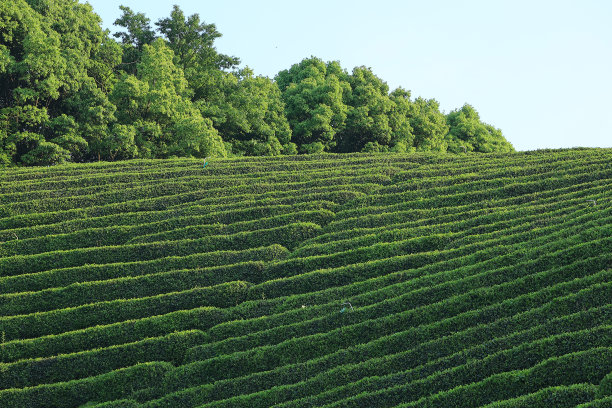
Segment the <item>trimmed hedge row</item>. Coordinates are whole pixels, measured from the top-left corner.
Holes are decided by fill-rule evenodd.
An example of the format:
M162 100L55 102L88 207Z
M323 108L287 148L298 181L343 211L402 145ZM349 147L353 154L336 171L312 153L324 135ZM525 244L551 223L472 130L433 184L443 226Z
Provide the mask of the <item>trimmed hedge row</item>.
M91 217L99 217L109 215L133 212L156 211L162 211L171 209L180 203L180 208L192 206L197 208L196 201L206 198L215 197L217 201L224 198L219 198L210 191L197 191L187 193L127 201L91 207L40 213L33 213L18 215L11 215L9 210L5 208L0 208L4 213L0 222L0 230L22 228L46 224L54 224L59 222ZM258 199L258 195L268 192L277 192L285 187L272 184L247 185L248 189L237 187L230 191L223 189L227 196L231 196L234 204L226 204L227 209L239 207L244 208L257 203L242 200L246 192L246 198L253 197L252 201ZM333 194L334 200L340 203L365 195L360 190L377 188L379 184L361 184L357 187L353 184L336 184L336 190L318 194ZM304 186L300 189L292 188L286 188L293 192L293 197L288 199L294 202L301 197L297 192L314 187L316 186ZM193 212L193 209L187 208L187 211L179 211L175 207L173 215L185 215ZM218 208L211 208L212 203L208 202L205 213ZM335 185L328 182L321 182L321 186ZM270 200L265 203L271 205Z
M165 293L182 291L198 287L206 287L232 281L245 281L256 282L261 281L261 275L266 263L259 261L254 261L224 266L198 269L175 270L147 275L81 283L76 283L66 287L6 295L0 295L0 315L6 316L39 312L60 309L98 302L120 299L138 298L152 296Z
M353 303L362 307L380 302L389 302L392 298L410 296L410 292L421 293L426 290L434 294L444 289L467 287L466 283L471 282L490 285L505 282L513 277L520 277L526 275L531 271L545 270L547 266L564 265L556 262L560 259L570 259L573 255L585 251L588 245L584 244L557 252L552 252L545 258L521 260L523 253L515 262L516 255L508 254L496 259L479 262L472 256L466 258L465 265L431 265L409 272L402 271L383 274L379 277L358 282L347 286L335 287L331 285L318 292L307 292L303 294L273 298L264 302L252 300L239 307L238 312L247 319L217 326L209 332L218 340L233 337L238 337L253 332L290 324L297 320L307 320L337 311L339 303L348 299ZM569 263L584 266L585 261L601 267L606 267L606 255L600 255L587 260L577 260ZM606 251L605 247L591 246L593 252ZM266 294L255 286L251 289L262 296ZM332 275L339 272L331 270ZM314 272L313 278L319 274ZM301 308L305 304L309 307ZM256 297L250 294L251 299Z
M217 326L209 332L217 339L242 336L250 332L264 330L293 323L297 319L311 319L337 310L337 304L347 299L360 307L384 301L388 301L397 296L408 296L409 292L438 291L442 288L460 288L469 282L478 282L483 279L489 284L502 283L514 277L527 275L531 271L546 270L547 267L563 265L560 260L573 258L575 254L588 253L606 253L606 247L595 244L581 244L559 251L548 251L548 256L530 259L529 253L513 254L510 250L492 248L489 252L498 251L504 255L497 258L491 258L491 254L483 255L476 254L462 258L463 262L433 264L408 272L401 270L401 264L398 272L381 273L378 277L339 287L328 285L321 291L288 296L280 296L263 302L251 300L243 305L237 310L247 319ZM587 261L596 261L600 267L606 267L606 255L600 255ZM250 289L261 298L265 293L260 285ZM358 270L350 268L348 272L349 277L358 274ZM341 270L329 270L331 276L338 276ZM588 260L569 261L581 265ZM311 274L315 279L323 272L319 271ZM257 296L252 293L249 297L254 300ZM308 304L308 308L299 308L303 304ZM483 263L479 258L486 259Z
M159 361L166 352L153 346L175 331L197 330L198 342L189 347L189 357L203 360L168 370L159 381L112 395L88 397L76 404L171 406L318 406L369 403L359 393L376 394L376 406L429 403L443 394L442 405L455 402L451 394L483 397L477 386L504 371L527 368L554 355L596 347L608 347L611 286L612 213L606 194L612 182L609 151L597 151L502 155L368 155L328 156L216 160L203 172L200 161L162 162L92 168L104 177L92 176L86 167L45 169L0 177L0 203L7 202L0 212L0 254L0 276L0 314L55 310L0 318L3 333L1 382L14 387L88 376L140 362L129 350L145 343L153 349L146 358ZM216 248L262 246L261 237L285 244L252 250L205 253ZM328 210L306 236L296 236L289 228L318 220L322 209ZM533 389L492 398L480 405L512 399L542 390L540 384ZM14 212L36 210L35 206L63 211L15 216ZM120 184L94 189L110 172ZM70 206L87 205L94 195L99 200L86 209L70 210ZM292 219L294 213L307 211L313 220ZM187 347L181 347L174 364L183 364ZM21 179L12 192L3 181ZM341 313L342 303L348 300L355 307ZM130 199L148 192L152 199ZM12 202L17 199L33 199L33 204ZM87 178L88 187L80 187L79 177ZM94 303L76 307L85 298Z
M422 166L406 171L401 171L393 176L393 183L382 188L379 192L390 193L419 190L461 184L467 181L475 181L507 177L520 178L537 174L548 174L554 170L573 169L584 168L590 166L598 166L608 163L609 159L605 155L588 160L582 157L557 163L543 163L538 159L505 165L504 167L487 164L435 167Z
M483 408L548 408L552 407L559 408L572 408L582 403L593 400L597 387L591 384L574 384L574 385L551 387L545 388L534 393L511 399L493 402L482 407Z
M228 225L214 224L219 226L219 233L231 234L239 232L270 228L297 222L308 222L323 226L333 220L335 216L334 212L327 210L308 210L253 220L234 223ZM201 230L209 225L197 225L173 229L162 232L138 236L131 239L126 243L137 243L154 242L162 240L169 240L192 239L201 236ZM297 243L302 243L298 240Z
M270 246L238 251L222 251L188 255L182 257L172 256L148 261L106 264L100 265L87 265L58 269L35 273L4 277L0 277L0 288L9 293L16 292L37 291L91 281L100 281L126 277L147 275L177 270L182 268L193 269L200 269L211 267L229 266L237 263L253 261L268 262L285 258L289 252L286 248L280 245L275 244Z
M225 341L221 339L229 337L227 331L231 327L226 327L226 332L223 337L215 336L217 328L211 329L211 335L221 343L217 344L213 343L193 350L191 360L203 359L221 352L226 353L231 352L234 347L238 346L242 349L248 349L258 344L282 341L287 338L315 334L319 331L332 330L336 328L338 323L337 311L338 305L335 313L324 318L320 317L311 321L307 319L302 323L296 324L290 320L277 325L278 329L262 329L261 333L256 332L240 338L241 334L234 334L235 338ZM358 321L360 316L365 319L382 318L402 311L402 302L406 303L406 308L426 307L433 303L424 303L423 299L428 299L427 302L440 302L445 300L443 296L450 296L446 300L452 304L461 304L461 295L451 296L455 292L448 289L453 287L469 289L469 285L457 285L448 284L435 287L431 289L427 288L418 291L377 303L363 305L359 303L360 307L359 312L351 314L351 322ZM573 268L566 268L556 271L561 274L558 279L565 278L583 267L601 265L601 257L591 265L579 260ZM511 291L513 286L517 286L524 290L524 286L532 281L522 279L493 287L501 291L500 296L506 292ZM470 292L465 292L478 299L477 293L487 293L490 289L486 287L480 288L477 287ZM537 278L543 281L548 274L541 272ZM261 319L257 319L252 323L258 323ZM230 322L221 326L231 326ZM486 285L486 275L483 283L481 284ZM244 323L239 326L244 328Z
M598 399L599 397L612 396L612 371L610 371L610 373L603 378L599 385L599 388L597 394Z
M265 392L254 395L248 399L264 402L272 398L290 400L277 407L320 406L345 398L370 391L377 391L391 386L417 381L445 370L454 369L461 366L478 364L479 360L495 358L502 364L525 364L526 354L516 359L508 356L518 349L525 349L525 343L534 343L527 347L540 353L544 344L551 341L552 336L563 332L549 328L551 324L544 315L541 320L544 324L520 333L508 335L504 338L487 341L489 332L480 340L482 326L477 326L460 333L464 336L473 335L465 345L461 344L462 339L455 334L426 342L410 350L341 366L315 376L300 384L279 387L276 391L270 389L270 396ZM525 312L507 321L519 321L527 325ZM572 330L577 330L570 326L571 320L565 319L557 319L552 322L565 322L564 326ZM500 335L511 331L499 326L496 321ZM579 323L578 328L595 326L599 323L589 324ZM582 316L589 318L589 314L580 313L572 321ZM600 322L606 320L600 315ZM432 352L431 356L424 353ZM450 345L451 349L445 350Z
M472 361L457 367L446 369L442 366L429 377L418 368L406 370L406 367L398 366L394 368L401 371L391 375L383 376L372 375L367 371L376 372L373 365L362 371L362 379L351 385L357 396L343 399L335 403L329 403L324 406L373 406L380 407L393 406L406 400L417 399L432 390L443 390L463 381L468 383L515 367L526 368L544 359L600 346L605 343L604 336L609 335L610 331L596 329L589 331L572 333L548 338L490 355L482 360ZM267 407L271 400L265 397L265 391L263 396L247 395L209 403L209 407ZM282 404L286 406L317 406L307 399ZM398 388L397 384L402 384L400 387L406 390L402 398L390 390ZM334 389L327 392L328 400L333 400ZM419 383L419 388L412 387L412 383ZM362 394L366 401L359 401ZM375 394L378 398L368 398Z
M484 164L507 165L513 163L517 165L537 161L544 163L553 163L576 159L604 156L609 152L605 149L576 149L569 150L552 149L508 154L497 154L435 155L421 152L408 155L404 154L340 154L308 155L277 157L248 157L215 159L215 171L230 169L237 169L243 174L277 171L283 167L294 172L312 168L328 169L348 164L363 167L364 164L373 165L384 163L395 163L404 167L414 167L419 169L438 168L441 163L447 164L438 171L444 170L447 166L452 169ZM175 159L137 159L119 162L104 162L81 164L72 163L48 168L40 167L13 169L0 175L0 182L55 177L64 177L74 175L87 175L105 173L110 173L160 170L167 171L172 168L201 169L201 160L179 158Z
M123 399L119 399L121 400L117 400L100 403L96 403L94 402L83 405L82 408L139 408L140 404L133 400Z
M249 206L255 202L268 205L287 204L292 204L311 201L331 201L337 204L352 200L355 196L350 193L366 193L373 189L377 188L378 184L365 183L360 185L348 184L315 187L306 189L289 190L280 192L272 191L259 193L259 192L240 193L238 194L219 197L214 196L169 206L166 211L180 211L190 207L199 208L206 208L210 211L219 211L219 206L227 209L236 208L238 205L244 207L246 201ZM256 184L253 189L257 188Z
M237 183L229 181L227 186L219 186L207 189L202 184L201 180L189 183L176 183L156 184L149 187L119 190L82 196L42 199L4 205L1 209L0 215L6 217L38 212L53 211L67 211L77 209L84 211L101 210L107 207L111 208L118 204L139 204L139 208L159 209L167 207L173 204L179 204L204 198L229 195L238 188L227 188ZM377 188L381 184L391 181L388 176L380 175L373 175L369 176L347 177L342 176L301 182L277 184L273 183L257 183L250 188L255 194L268 191L297 190L306 190L312 187L335 185L351 185L363 189L365 185ZM250 184L246 184L242 189L249 188Z
M53 356L59 354L66 354L138 341L145 338L162 336L173 332L191 330L206 330L221 322L231 320L236 316L230 309L222 309L206 306L192 309L175 311L166 314L149 316L143 318L104 325L93 326L78 330L29 339L8 341L2 344L0 351L0 361L7 363L19 360Z
M346 251L323 255L319 255L300 258L289 258L270 265L265 270L266 281L294 275L299 275L322 268L329 268L340 267L370 260L383 259L406 254L414 255L414 267L421 266L428 262L437 261L446 257L442 256L436 257L431 254L442 250L451 242L455 234L435 234L392 242L385 242L368 246L354 248Z
M430 286L424 286L418 289L406 289L405 293L395 296L390 291L387 299L373 303L365 302L356 298L351 299L354 304L359 305L359 310L352 313L351 321L358 321L360 317L364 319L379 318L413 308L422 307L446 300L452 303L450 299L458 294L462 294L481 291L496 284L502 294L507 290L504 286L524 286L524 282L532 280L524 277L525 273L533 273L538 285L543 285L546 281L550 281L572 278L576 268L586 266L584 261L578 261L579 265L565 270L555 270L557 274L551 277L546 270L538 273L535 267L533 271L522 267L514 269L506 267L490 273L486 272L473 276ZM271 328L263 324L259 332L246 332L245 324L241 322L241 331L236 330L230 335L225 334L225 339L218 338L219 328L213 328L210 333L217 341L202 346L193 350L190 354L195 354L191 361L209 358L214 355L228 354L234 351L248 350L259 345L279 342L294 337L299 337L337 328L338 321L337 309L323 316L323 310L319 311L320 316L311 320L294 321L288 320ZM602 265L601 257L596 257L590 266ZM261 323L261 320L271 320L269 317L254 320ZM223 326L228 326L233 323L228 323Z
M499 168L492 168L496 173L492 173L492 177L487 177L487 172L479 172L470 178L453 176L454 177L446 177L424 178L428 181L443 181L437 184L426 183L422 188L411 181L396 183L382 188L376 193L376 197L387 199L398 194L404 200L410 200L415 198L428 197L473 191L481 191L500 188L506 186L511 186L518 181L526 183L536 180L555 180L568 177L578 177L589 172L593 173L604 172L609 169L609 159L605 158L597 162L587 163L564 163L545 170L540 166L534 166L538 170L528 174L518 175L510 169L499 170ZM523 173L525 168L519 166L519 172ZM445 184L444 180L448 180Z
M239 336L254 329L258 330L284 324L285 318L274 314L297 308L306 303L309 307L299 311L299 315L316 315L319 306L311 306L318 303L327 303L334 299L339 302L348 299L357 304L367 304L387 299L392 294L402 295L409 291L471 276L478 279L478 275L485 276L482 271L492 271L486 274L489 279L495 276L503 282L507 274L527 274L527 270L542 270L551 265L563 265L564 260L572 264L573 257L588 253L607 253L610 239L597 243L581 244L558 251L553 251L550 243L540 250L547 256L534 257L538 252L531 254L520 247L515 248L522 252L513 253L510 248L498 248L494 246L487 250L450 261L426 266L409 272L402 270L402 257L367 263L361 266L309 273L308 276L319 279L325 274L334 279L346 272L346 276L351 279L373 269L381 269L375 278L356 282L348 286L334 287L338 283L335 279L332 284L323 285L324 289L318 292L307 291L302 295L281 296L277 299L272 299L263 304L259 302L255 303L254 310L266 309L260 313L253 314L246 308L241 308L241 313L250 318L267 314L271 316L232 323L237 327L237 331L226 331L225 337ZM253 287L249 299L263 298L267 292L260 285ZM600 267L606 267L606 256L599 256ZM298 279L302 282L303 276L276 281L280 283L288 280L292 281ZM282 308L270 305L272 301L281 302ZM493 269L500 269L493 274ZM295 313L291 310L288 315Z
M590 252L574 254L579 258L586 256L592 256L602 250L606 251L612 243L612 238L600 238L604 237L612 237L612 225L603 220L597 220L594 224L600 224L585 231L581 225L573 231L563 231L559 233L564 235L573 232L572 236L564 239L547 243L547 239L558 238L553 234L526 242L512 243L506 246L504 241L515 241L513 237L474 244L460 249L453 249L439 252L416 254L386 258L327 269L317 269L327 260L337 258L343 255L337 255L306 258L299 258L290 262L281 261L270 266L278 276L276 280L269 280L258 285L253 289L249 299L260 298L263 292L268 297L273 297L319 290L325 287L345 285L388 273L418 268L428 264L443 265L449 269L459 267L475 261L481 261L483 256L494 257L499 265L501 260L514 262L526 259L528 255L546 257L550 254L542 254L531 250L534 246L543 245L542 248L554 253L562 248L584 242L589 242L581 248ZM561 252L562 257L551 261L557 265L566 262L570 263L574 260L569 257L569 253ZM514 251L519 247L524 252L508 257L498 257L509 250ZM291 270L279 268L278 265L291 266ZM291 276L281 277L281 271ZM490 243L497 244L494 248L488 247ZM348 252L347 256L355 256ZM265 275L271 273L264 270Z
M228 235L209 236L198 239L188 239L176 241L163 241L125 245L100 247L80 248L64 251L55 251L31 255L17 255L0 258L0 268L4 276L10 276L47 271L53 269L81 266L87 264L103 264L134 261L144 261L171 256L183 256L199 253L249 249L264 245L283 244L294 246L296 239L312 237L322 228L314 223L294 223L286 226L264 230L244 232Z
M384 314L379 318L365 317L370 319L348 326L340 324L344 319L353 322L359 319L358 315L352 313L344 317L340 314L336 315L339 328L326 333L291 339L273 346L263 346L244 352L239 352L185 365L170 373L165 383L169 391L195 385L204 381L210 382L215 380L235 377L249 373L267 370L287 364L301 362L345 348L351 345L394 333L398 326L415 327L441 318L451 316L500 302L504 299L511 299L527 291L524 299L533 299L535 294L539 294L538 299L540 303L553 299L571 287L578 290L609 274L601 273L590 277L555 285L556 291L549 288L547 297L542 293L528 291L533 284L532 280L523 280L521 289L515 289L512 284L482 289L459 295L438 303L390 315ZM197 357L190 353L187 358L192 361ZM511 308L508 304L505 313L510 312ZM490 317L477 322L485 323ZM456 325L455 331L464 326ZM502 295L501 289L506 289Z
M413 403L405 404L397 406L404 408L415 406L443 406L452 403L459 407L466 407L482 405L490 402L492 397L499 398L510 398L550 386L597 382L612 365L612 348L606 347L600 347L589 350L577 352L558 357L554 357L542 362L531 368L503 373L494 375L480 382L456 388ZM355 405L346 405L342 406L357 406Z
M576 406L576 408L610 408L612 405L612 396L608 396L610 397L599 398L594 400L593 401L582 404Z
M530 211L510 212L501 212L484 215L463 221L454 221L442 223L428 223L424 225L406 224L400 227L390 225L374 233L356 235L350 238L339 239L322 243L306 243L292 252L289 258L313 256L343 251L384 242L391 242L435 234L446 233L452 233L455 241L461 237L474 236L508 230L519 231L526 226L530 228L536 225L543 226L541 220L548 218L552 223L553 217L562 217L566 219L582 214L591 214L594 210L580 206L560 209L546 213L541 210L536 213Z
M140 364L101 375L73 381L43 385L19 389L0 390L0 407L54 408L77 407L89 401L102 401L119 399L137 389L158 386L163 375L173 367L169 362L152 362Z
M103 324L108 324L181 310L191 309L202 306L230 307L242 302L246 296L249 284L245 282L230 282L212 287L196 288L184 291L134 299L123 299L94 303L87 305L25 315L5 317L0 317L0 325L7 340L32 338L52 334L57 334Z
M579 310L586 299L598 299L601 304L606 302L605 296L593 296L595 287L566 295L537 308L529 309L529 304L523 304L520 309L513 308L513 313L488 325L473 325L466 330L455 334L455 323L497 310L508 312L502 307L510 305L507 301L478 311L472 311L447 319L384 337L305 362L276 368L271 371L255 373L244 377L218 381L212 384L184 390L169 394L150 406L193 406L210 401L263 390L269 390L262 393L258 392L245 399L245 403L264 406L284 400L290 400L300 396L316 394L332 386L338 386L352 378L356 381L372 370L379 372L382 367L403 367L407 364L420 365L434 358L436 354L428 355L432 350L441 356L447 355L445 347L452 338L445 337L445 331L458 339L453 348L462 350L461 338L467 338L470 342L478 344L482 341L506 335L510 332L530 327L537 322L543 322L549 327L557 322L548 320L567 312ZM580 314L585 317L594 317L594 326L598 320L606 322L606 311L598 314ZM297 406L321 406L324 400L316 399L303 404L296 403ZM435 348L427 339L437 333L439 337L433 343L439 342L442 348ZM406 344L419 344L426 341L425 348L418 347L406 352ZM297 379L303 380L295 385L280 386L279 384L294 383ZM578 326L588 327L583 319ZM366 355L370 360L362 362ZM598 285L600 293L603 285ZM571 320L563 326L571 325ZM537 297L530 297L537 302ZM382 357L371 359L377 355Z
M503 199L509 199L507 203L530 204L536 200L553 196L563 193L580 190L584 187L592 187L602 183L599 175L588 174L584 178L593 177L591 181L580 180L584 184L579 184L579 180L568 179L558 179L554 183L548 179L526 183L519 183L494 189L480 191L461 193L407 201L402 201L397 197L398 204L380 205L371 205L371 207L378 207L377 212L390 212L401 209L431 209L443 207L454 207L471 203L482 206L488 206L489 201ZM355 211L353 215L370 214L372 213L366 203L361 203L361 214ZM604 184L609 184L609 178L605 179ZM567 191L558 191L565 187ZM342 214L343 218L349 214ZM370 199L372 195L366 197Z
M182 363L187 349L206 340L204 332L197 330L184 331L172 333L162 337L148 338L134 342L75 353L25 360L2 365L0 372L0 389L29 387L47 383L54 383L89 377L148 361L166 361L177 365Z
M325 233L307 241L292 253L292 257L302 252L306 253L310 250L315 250L319 246L326 243L359 239L366 235L378 234L399 229L421 231L429 233L436 232L456 232L470 229L478 233L487 232L492 228L503 223L510 225L516 224L521 220L534 219L539 224L545 224L551 222L553 216L560 216L580 212L593 212L593 207L585 207L584 197L580 198L571 198L566 196L549 203L528 206L513 206L499 207L494 210L490 208L447 214L437 214L429 219L425 211L420 212L420 217L416 218L414 212L401 212L402 219L399 223L390 218L383 227L365 228L354 228L342 229L337 226L337 219L331 222L329 226L324 229ZM607 189L603 189L599 194L592 194L587 197L593 199L601 199L607 195ZM387 214L397 219L399 214Z
M510 206L553 202L572 194L575 198L585 197L593 191L602 191L612 183L609 179L602 179L558 189L542 190L535 193L512 197L490 197L489 199L464 203L458 203L454 206L438 205L433 200L417 200L382 206L380 205L368 206L364 203L356 201L351 209L345 209L337 214L339 218L346 222L364 217L380 216L386 214L407 211L414 211L418 214L428 214L430 218L437 214L443 215L463 212L467 210L491 209ZM422 204L427 201L427 205ZM585 200L585 205L589 204Z
M577 355L585 352L584 347L589 347L589 341L571 342L558 344L545 340L549 346L532 344L535 360L531 361L529 354L524 361L520 355L509 357L513 350L491 356L483 360L470 362L464 365L437 372L425 378L419 376L418 372L411 375L411 370L388 377L384 383L385 377L372 377L364 378L356 384L351 384L354 394L348 397L326 405L330 407L343 406L351 407L364 406L378 406L382 407L397 406L448 406L449 401L431 403L438 395L451 394L457 390L466 389L487 382L496 377L505 376L509 372L499 373L494 370L504 370L504 367L496 367L496 358L502 364L506 362L513 366L539 366L549 361L558 359L560 354L577 350ZM462 402L455 406L480 406L492 400L482 400L477 404L473 401L465 405L470 398L466 395L457 398ZM487 396L505 399L534 391L526 389L516 394L500 394L493 392ZM295 404L289 403L281 405L284 407L298 406L308 400L304 400ZM546 359L550 352L552 356L543 362L538 356ZM524 368L522 373L529 372L531 368ZM587 354L594 349L586 349ZM586 382L578 378L576 382ZM547 385L560 385L558 382ZM561 338L557 338L557 342L562 342ZM333 390L326 394L333 394Z
M141 186L155 183L178 182L191 182L210 183L209 187L230 186L247 183L254 180L258 182L265 181L279 183L293 182L332 177L340 173L344 176L367 176L375 173L390 176L402 170L397 168L393 171L386 167L379 167L365 168L357 166L344 166L331 170L310 170L298 172L279 172L265 173L260 176L242 175L219 175L211 177L199 167L181 168L176 170L156 169L145 172L125 172L94 175L90 173L56 178L48 178L43 181L35 183L28 180L13 182L4 186L0 183L0 203L7 203L27 199L86 195L91 192L112 191L114 187ZM203 187L209 185L203 183Z
M29 227L11 229L0 231L0 239L7 241L44 237L52 235L75 233L88 229L101 228L132 227L141 234L156 232L192 225L196 222L200 224L206 224L211 222L205 217L212 212L219 212L218 207L190 205L188 210L167 209L162 211L129 212L98 217L87 218L81 218L50 224L45 224ZM354 196L342 190L335 191L320 193L311 193L298 196L293 193L287 197L263 199L259 202L269 206L278 205L286 205L291 204L299 208L291 212L299 211L334 210L339 206L334 200L342 201ZM245 209L245 204L239 202L225 207L230 209Z

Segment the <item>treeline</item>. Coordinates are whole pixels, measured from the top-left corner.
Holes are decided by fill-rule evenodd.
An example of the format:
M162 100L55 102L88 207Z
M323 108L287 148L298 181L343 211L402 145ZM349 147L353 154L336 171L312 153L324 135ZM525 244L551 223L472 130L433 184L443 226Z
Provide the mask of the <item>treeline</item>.
M328 63L312 56L278 73L274 79L255 75L249 68L239 69L240 59L217 52L213 42L221 36L214 24L203 23L197 14L187 16L175 5L170 15L152 24L145 15L121 6L123 14L114 24L123 30L113 34L101 28L101 21L89 5L73 0L8 0L0 3L0 165L48 165L71 161L77 162L139 158L197 157L240 155L272 155L327 152L378 152L447 151L506 152L514 149L498 129L481 121L476 110L470 104L444 115L434 99L412 98L409 91L399 88L390 92L388 85L367 67L356 67L350 73L336 61Z

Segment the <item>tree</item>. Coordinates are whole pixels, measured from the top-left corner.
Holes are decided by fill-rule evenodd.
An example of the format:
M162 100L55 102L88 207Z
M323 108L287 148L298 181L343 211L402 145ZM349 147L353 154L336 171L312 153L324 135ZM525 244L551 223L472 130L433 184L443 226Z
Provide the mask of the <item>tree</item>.
M188 78L197 71L229 69L237 66L240 62L238 58L218 53L214 46L214 41L223 35L216 30L216 25L201 22L197 13L186 18L180 7L175 4L169 18L160 19L156 24L160 33L164 35L175 54L177 64L182 68Z
M166 45L163 39L159 38L150 45L144 45L140 63L137 66L137 76L125 74L115 86L111 95L111 100L117 107L117 117L119 124L133 127L136 133L134 138L139 157L208 156L225 156L226 152L222 141L210 120L203 118L190 99L190 92L182 70L173 64L173 53Z
M109 67L102 56L106 36L100 27L100 20L88 4L82 4L75 0L61 0L33 1L15 0L0 3L0 126L2 133L0 150L3 163L10 156L12 163L50 164L79 159L87 155L88 141L79 131L78 118L69 115L69 100L83 90L88 83L95 88L97 81L106 88L112 81L107 77L103 79L103 73L108 74ZM105 54L112 54L112 45Z
M375 75L370 68L362 67L355 67L348 80L352 90L345 98L349 107L345 127L337 135L338 140L337 151L342 152L373 151L387 151L391 149L405 151L411 136L411 129L403 102L400 98L396 99L389 96L389 89L386 83Z
M410 91L404 89L400 87L391 92L389 96L394 104L393 110L389 114L389 121L391 126L394 131L390 151L400 153L412 152L415 150L413 129L410 123L410 116L412 102L410 98L411 96Z
M515 151L513 147L504 137L501 131L488 124L481 122L478 112L470 104L465 104L462 108L451 112L447 116L447 122L450 129L446 139L449 147L449 151L456 153L467 151L473 151L486 153L491 152L510 152Z
M438 151L442 152L446 151L446 144L445 137L449 129L446 123L446 117L439 111L439 103L434 99L426 99L419 97L410 106L408 114L411 127L412 127L414 136L414 146L417 151Z
M150 27L150 20L142 13L134 13L129 7L121 5L120 8L123 13L121 17L115 20L114 25L124 27L126 31L116 32L112 35L121 40L123 49L123 55L121 69L130 74L135 74L137 66L136 64L140 61L144 46L152 43L157 37L154 30Z
M159 37L158 33L167 40L167 45L174 53L174 63L183 70L184 75L193 91L194 100L208 98L210 94L214 94L223 70L234 68L240 62L238 58L218 53L214 46L214 41L221 36L214 24L208 24L201 22L198 14L194 14L186 18L182 10L175 4L169 18L159 19L155 24L158 29L152 30L150 20L142 13L136 13L128 7L119 6L123 13L121 17L115 21L115 25L125 28L125 31L117 32L113 36L121 39L123 46L123 60L122 69L128 73L135 74L136 67L142 56L144 46L152 44Z
M224 80L216 93L207 99L199 100L197 104L204 117L211 118L214 126L219 132L224 140L232 144L232 153L242 155L277 155L292 150L288 145L291 140L291 130L284 114L284 105L281 98L281 94L277 84L268 78L260 76L255 77L251 70L247 68L235 74L225 73Z
M331 62L325 63L316 57L312 57L292 66L289 70L282 70L275 78L282 94L282 98L285 104L285 113L293 134L293 140L300 148L301 152L316 152L322 149L328 151L334 148L336 144L335 135L344 128L347 117L348 107L344 101L345 94L350 93L350 85L348 81L348 74L343 70L338 62Z

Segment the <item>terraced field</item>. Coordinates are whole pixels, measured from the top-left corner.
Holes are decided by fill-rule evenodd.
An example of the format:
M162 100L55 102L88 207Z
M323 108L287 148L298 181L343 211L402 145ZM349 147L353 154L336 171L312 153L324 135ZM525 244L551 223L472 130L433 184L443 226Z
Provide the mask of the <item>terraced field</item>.
M498 155L336 155L214 160L205 168L196 160L135 161L6 170L0 173L0 407L367 407L611 407L612 399L612 149L546 151Z

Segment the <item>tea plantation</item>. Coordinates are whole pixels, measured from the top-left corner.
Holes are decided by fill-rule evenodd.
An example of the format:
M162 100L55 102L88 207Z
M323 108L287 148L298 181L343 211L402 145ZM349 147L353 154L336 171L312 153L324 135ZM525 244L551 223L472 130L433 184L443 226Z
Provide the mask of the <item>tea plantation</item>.
M612 149L576 149L505 154L411 155L361 154L213 159L205 168L199 159L144 160L3 170L0 174L0 407L432 407L612 407Z

